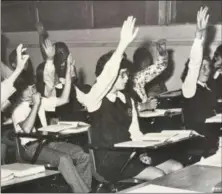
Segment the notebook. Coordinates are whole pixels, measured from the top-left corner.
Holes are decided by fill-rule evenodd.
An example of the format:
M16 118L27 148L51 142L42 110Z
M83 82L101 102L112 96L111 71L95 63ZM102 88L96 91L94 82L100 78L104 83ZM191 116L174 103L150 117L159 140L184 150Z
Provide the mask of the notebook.
M57 133L60 132L67 130L75 130L75 129L77 130L83 126L89 126L89 125L83 122L66 122L65 121L61 122L57 123L59 124L49 125L38 129L38 131L51 132Z
M123 142L115 144L114 147L124 147L128 148L126 147L131 148L143 148L152 147L159 144L159 142L157 141L126 141L128 142Z
M12 171L5 169L1 169L1 181L4 182L2 181L7 181L13 179L14 177L14 175Z
M37 165L21 163L12 163L14 164L2 165L1 168L1 178L7 178L5 177L10 176L10 173L14 175L14 177L22 177L32 175L43 172L45 172L45 166L43 165Z

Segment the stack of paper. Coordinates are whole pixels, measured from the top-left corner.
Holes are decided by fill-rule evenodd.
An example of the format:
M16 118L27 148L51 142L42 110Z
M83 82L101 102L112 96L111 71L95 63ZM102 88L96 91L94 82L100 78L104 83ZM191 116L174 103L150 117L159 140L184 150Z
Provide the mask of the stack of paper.
M5 178L12 175L15 177L22 177L32 175L43 172L45 172L45 168L44 165L36 165L21 163L14 163L12 164L6 165L2 165L1 168L1 177L4 178Z
M113 146L116 147L124 147L128 148L126 147L133 148L131 147L136 148L143 148L152 147L159 144L159 142L157 141L128 141L126 142L118 143Z
M10 180L14 178L14 176L13 172L12 172L9 170L5 169L1 169L1 180L2 182Z

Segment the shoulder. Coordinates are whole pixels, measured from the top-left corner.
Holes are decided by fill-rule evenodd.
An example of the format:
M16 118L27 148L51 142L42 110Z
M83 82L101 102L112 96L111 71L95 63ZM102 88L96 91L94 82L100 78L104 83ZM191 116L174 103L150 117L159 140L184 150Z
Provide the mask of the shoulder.
M15 123L25 120L27 118L29 114L31 109L30 110L29 104L25 102L22 102L16 106L12 113L12 119L14 123Z

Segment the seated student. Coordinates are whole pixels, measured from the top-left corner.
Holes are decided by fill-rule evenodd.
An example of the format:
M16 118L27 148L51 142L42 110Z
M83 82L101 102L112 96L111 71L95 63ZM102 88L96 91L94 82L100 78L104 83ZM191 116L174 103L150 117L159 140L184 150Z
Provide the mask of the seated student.
M217 100L218 99L222 99L222 44L218 46L214 54L212 62L213 62L213 70L212 75L208 82L209 86L212 88L213 92L215 92Z
M45 116L45 111L54 111L56 106L60 106L68 102L69 98L71 85L72 64L71 53L67 60L67 68L65 78L65 87L61 96L57 98L58 97L52 97L46 98L42 97L36 90L35 85L26 85L23 90L19 90L20 97L17 102L17 106L13 112L12 117L13 122L16 132L31 133L31 132L35 133L40 125L44 126L48 125L47 124ZM83 152L82 148L76 145L64 142L51 142L46 145L42 149L38 158L39 161L46 162L55 165L61 173L66 181L71 187L73 192L88 192L90 191L92 175L91 177L91 168L89 156L88 154ZM27 154L32 158L38 145L38 141L33 138L21 138L21 143L25 150Z
M92 143L97 146L112 146L117 143L134 139L140 139L142 135L139 129L137 114L134 102L129 96L123 94L120 90L124 90L128 80L128 73L125 61L123 57L124 52L128 45L133 41L137 34L138 29L134 30L135 19L131 15L124 23L121 32L120 41L117 48L113 54L109 52L100 58L97 64L95 73L97 77L96 82L92 87L89 93L85 94L76 87L76 92L78 100L87 107L88 111L91 113L92 121ZM146 166L138 159L133 160L128 166L122 174L120 174L121 168L129 157L131 153L129 152L101 150L95 152L98 173L108 180L111 181L119 180L125 178L130 178L134 177L147 180L153 179L161 176L174 170L179 170L182 166L178 163L171 160L159 165L158 167Z
M215 115L216 101L215 95L212 91L207 84L207 82L210 76L212 67L211 66L211 61L209 57L203 56L203 50L205 38L206 30L208 22L209 15L207 13L208 9L206 6L203 10L202 6L197 15L197 30L195 39L191 49L190 56L183 73L182 77L183 83L182 88L182 92L185 99L184 104L183 110L185 126L189 129L195 130L206 137L205 140L201 146L205 146L205 148L211 146L208 144L213 144L217 143L212 130L207 129L205 122L206 119L210 117Z
M152 55L148 50L148 49L143 47L139 47L135 52L133 56L133 61L137 70L137 72L142 70L145 69L153 64L153 59ZM167 89L163 80L161 77L162 76L159 76L157 77L147 84L145 85L145 89L148 97L155 97L162 93L167 91Z
M21 43L17 48L16 50L17 54L17 58L16 63L17 61L17 66L14 71L14 73L10 68L11 72L9 76L9 74L5 75L7 77L4 77L5 79L1 81L1 112L5 110L8 106L9 102L8 100L11 95L16 92L16 90L14 86L14 84L16 80L22 72L29 57L28 55L24 55L21 53L27 49L22 47L24 46ZM7 145L1 142L1 163L4 164L5 162L7 149ZM3 65L1 68L1 72L5 71L2 68L3 66L7 68L7 66L1 63ZM2 112L1 115L2 117ZM3 122L2 119L1 121Z
M43 35L41 31L39 33L40 41L40 45L42 54L45 61L37 67L37 90L42 94L40 95L48 97L53 96L60 96L64 88L64 81L66 66L66 61L69 54L69 50L66 44L62 42L57 42L53 45L48 37L43 37L44 33ZM74 88L71 88L70 102L56 109L56 116L63 120L81 120L85 121L86 117L85 112L77 112L74 110L79 110L83 108L80 103L76 100ZM76 68L72 77L72 82L79 86L83 91L88 92L91 86L78 84L78 80L76 72Z

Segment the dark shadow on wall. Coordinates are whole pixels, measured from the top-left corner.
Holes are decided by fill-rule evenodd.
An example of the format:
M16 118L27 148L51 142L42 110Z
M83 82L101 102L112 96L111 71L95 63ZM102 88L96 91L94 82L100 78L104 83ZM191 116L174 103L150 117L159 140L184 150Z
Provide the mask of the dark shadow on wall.
M205 47L204 52L204 56L209 56L211 52L210 46L213 42L215 38L216 34L216 27L214 26L208 26L206 34Z

